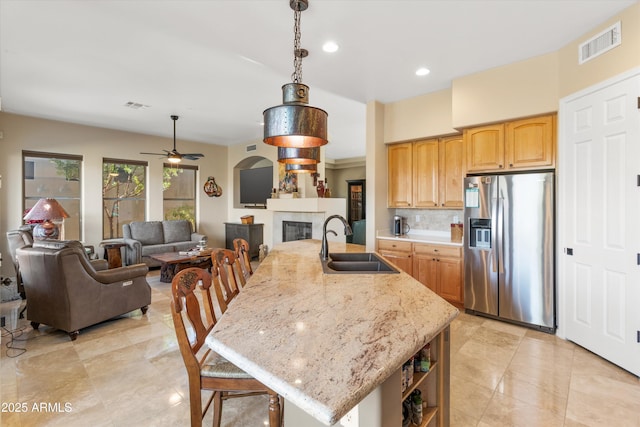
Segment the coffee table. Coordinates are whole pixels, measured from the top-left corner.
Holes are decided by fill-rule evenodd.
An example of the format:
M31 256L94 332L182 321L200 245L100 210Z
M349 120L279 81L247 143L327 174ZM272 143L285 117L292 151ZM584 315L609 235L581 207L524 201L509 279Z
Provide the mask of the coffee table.
M184 255L177 252L172 252L149 255L149 257L161 263L161 268L160 281L166 283L171 283L172 280L176 273L186 268L192 267L205 268L210 271L212 266L211 257L212 250L204 250L198 255Z

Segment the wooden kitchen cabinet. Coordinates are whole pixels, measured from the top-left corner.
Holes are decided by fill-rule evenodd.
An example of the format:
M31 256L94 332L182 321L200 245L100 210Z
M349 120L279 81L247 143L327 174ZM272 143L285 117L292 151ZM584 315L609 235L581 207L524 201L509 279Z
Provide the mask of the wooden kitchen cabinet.
M497 172L517 170L526 170L555 167L556 125L556 114L548 115L518 120L486 126L465 129L463 134L466 153L466 169L467 173L484 172Z
M402 270L412 276L413 263L412 260L412 242L393 241L391 240L378 239L377 242L378 246L377 251L389 261Z
M413 277L451 303L460 307L464 304L464 292L462 276L462 255L460 247L428 244L421 244L415 243L413 246Z
M412 159L413 148L412 143L403 143L388 145L388 207L412 207L413 192Z
M555 166L555 153L556 115L543 116L509 122L506 124L505 133L505 158L508 169L519 169L546 168Z
M463 135L466 153L466 169L467 173L486 171L504 170L504 124L496 124L487 126L465 129Z
M463 208L463 183L465 174L463 154L464 150L463 135L449 137L440 139L438 144L439 158L439 195L438 199L440 207L447 208Z
M412 207L423 208L438 207L438 177L438 163L439 159L438 152L438 139L430 139L428 140L417 141L413 143L413 175L412 179L413 185L413 202Z
M463 140L461 135L447 138L419 140L411 143L393 144L388 147L388 176L389 182L388 207L437 208L458 208L463 206L462 195L462 182L464 177ZM411 149L409 155L409 145Z

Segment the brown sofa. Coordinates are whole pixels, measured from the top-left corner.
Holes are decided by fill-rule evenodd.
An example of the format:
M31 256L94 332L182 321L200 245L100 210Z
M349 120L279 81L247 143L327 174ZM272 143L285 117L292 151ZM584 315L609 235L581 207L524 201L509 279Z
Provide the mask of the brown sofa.
M35 330L42 323L67 332L74 341L81 329L129 312L138 309L145 313L151 301L151 290L146 278L148 267L142 264L107 270L96 270L88 259L81 243L76 241L35 241L32 247L17 248L17 256L27 299L27 316Z

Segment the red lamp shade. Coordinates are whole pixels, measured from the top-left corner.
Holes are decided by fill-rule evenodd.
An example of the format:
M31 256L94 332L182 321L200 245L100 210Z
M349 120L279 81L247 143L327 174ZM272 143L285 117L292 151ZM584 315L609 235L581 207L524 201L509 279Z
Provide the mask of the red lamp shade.
M51 238L55 239L59 238L59 228L50 220L59 220L70 217L69 215L60 204L57 200L50 198L41 198L29 211L24 217L23 219L27 221L44 221L40 224L36 225L33 231L33 236L38 239Z

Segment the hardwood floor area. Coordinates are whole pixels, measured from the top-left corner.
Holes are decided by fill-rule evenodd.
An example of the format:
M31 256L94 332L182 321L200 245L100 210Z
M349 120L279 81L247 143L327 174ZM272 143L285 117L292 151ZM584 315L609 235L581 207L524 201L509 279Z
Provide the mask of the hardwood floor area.
M0 313L7 317L7 330L2 331L2 351L0 359L0 426L39 426L189 426L189 406L186 374L175 338L169 307L170 284L160 283L158 270L150 272L149 281L153 289L152 303L145 317L139 311L80 331L78 339L72 343L66 333L43 326L35 332L26 320L17 318L23 302L13 301L0 304ZM488 319L462 314L452 323L451 425L488 427L503 426L640 426L640 382L638 378L573 344L550 335ZM225 404L223 426L262 427L267 419L267 398L255 397L251 400L237 399ZM210 416L203 425L211 425Z

